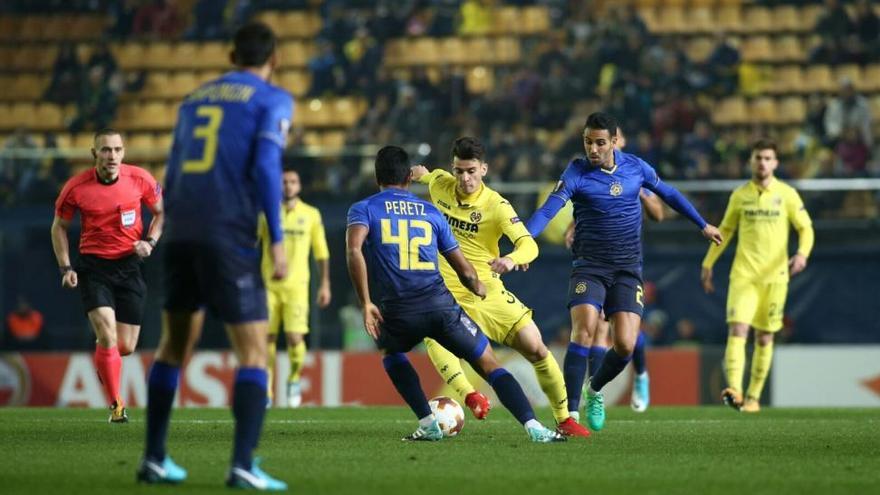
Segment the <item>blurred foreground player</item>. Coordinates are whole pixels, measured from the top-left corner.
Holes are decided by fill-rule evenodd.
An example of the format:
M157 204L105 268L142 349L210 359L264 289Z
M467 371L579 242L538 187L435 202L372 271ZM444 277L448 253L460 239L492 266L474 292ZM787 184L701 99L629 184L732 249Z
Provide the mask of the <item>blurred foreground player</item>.
M187 473L167 456L165 446L172 405L179 380L179 370L191 352L201 332L206 306L224 322L240 368L235 373L232 407L235 423L233 451L227 486L263 490L285 490L287 485L263 472L252 457L260 436L265 412L267 379L266 366L267 317L266 294L260 270L260 251L257 246L258 214L264 212L270 236L274 279L283 278L287 273L279 214L281 202L281 156L292 115L292 97L282 89L267 83L276 65L274 33L262 23L250 23L236 31L231 59L237 68L195 90L181 104L167 171L166 188L168 245L165 254L165 302L163 316L163 331L149 378L145 453L137 477L147 483L176 483L184 480Z

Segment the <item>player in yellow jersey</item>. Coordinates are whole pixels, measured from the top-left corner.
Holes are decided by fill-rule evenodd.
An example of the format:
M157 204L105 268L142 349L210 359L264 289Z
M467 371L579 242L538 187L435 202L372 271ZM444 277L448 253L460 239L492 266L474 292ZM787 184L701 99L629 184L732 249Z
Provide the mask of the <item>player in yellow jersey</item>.
M752 179L732 193L720 227L724 240L721 245L710 247L702 263L701 282L706 293L714 292L712 267L738 229L740 237L731 271L727 303L727 319L729 333L724 360L728 388L723 389L722 399L726 404L745 412L758 412L760 396L771 366L774 334L781 329L789 277L800 273L805 267L814 242L814 234L810 218L796 190L773 176L778 164L776 143L762 139L753 146L751 156ZM742 386L745 363L745 347L750 325L756 330L755 345L752 359L750 383L743 401ZM799 234L797 252L789 259L788 254L789 222Z
M439 169L430 172L423 166L412 167L413 179L428 185L431 200L446 217L466 259L476 267L480 279L486 285L487 295L484 301L477 298L463 286L449 264L441 259L441 275L456 300L491 340L514 348L532 364L542 389L549 399L560 433L571 436L588 436L590 432L569 416L563 375L558 364L543 342L539 329L532 319L532 310L519 301L514 294L506 290L501 280L502 275L535 259L538 254L538 246L509 202L482 183L487 171L483 146L476 138L462 137L455 141L452 151L452 173ZM432 362L449 385L453 387L478 419L484 419L489 410L489 401L472 386L464 375L459 359L434 341L426 338L426 346ZM503 234L514 244L514 251L501 257L498 242Z
M287 257L288 275L280 280L272 280L272 261L268 254L268 232L264 218L261 218L260 233L264 248L262 269L267 291L269 317L268 352L268 405L272 404L276 347L279 328L283 323L290 363L290 370L287 383L287 407L298 407L303 399L300 378L306 355L305 335L309 332L308 322L310 267L310 251L318 265L320 278L316 299L317 305L321 308L327 307L331 299L329 272L329 252L320 212L300 199L301 184L299 174L293 170L285 170L282 177L283 200L281 216L285 252Z

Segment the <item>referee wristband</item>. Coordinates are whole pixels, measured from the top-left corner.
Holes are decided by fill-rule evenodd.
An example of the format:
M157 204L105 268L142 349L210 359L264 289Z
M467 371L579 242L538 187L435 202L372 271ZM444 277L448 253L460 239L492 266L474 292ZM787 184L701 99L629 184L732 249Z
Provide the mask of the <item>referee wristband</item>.
M60 273L63 275L73 270L72 266L69 265L59 266Z
M155 248L157 244L157 240L156 239L151 237L148 237L144 240L152 247L150 248Z

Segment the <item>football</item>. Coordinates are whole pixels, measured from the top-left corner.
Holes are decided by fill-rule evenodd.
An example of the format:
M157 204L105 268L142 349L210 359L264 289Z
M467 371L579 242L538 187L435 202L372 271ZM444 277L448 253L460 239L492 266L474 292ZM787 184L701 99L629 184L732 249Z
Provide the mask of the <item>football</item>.
M441 429L445 437L451 437L457 435L462 429L464 425L464 411L458 402L451 398L443 396L432 398L429 402L432 411L439 423Z

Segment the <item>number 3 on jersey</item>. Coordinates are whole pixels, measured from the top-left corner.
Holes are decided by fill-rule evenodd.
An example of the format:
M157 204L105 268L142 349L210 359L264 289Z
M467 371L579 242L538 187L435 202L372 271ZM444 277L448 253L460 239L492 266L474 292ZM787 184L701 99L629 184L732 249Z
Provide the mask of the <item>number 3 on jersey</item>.
M184 161L182 168L183 173L204 173L209 171L214 165L217 150L218 138L218 133L223 117L223 110L221 106L207 105L202 105L195 110L198 117L204 117L208 119L204 125L197 126L193 130L193 135L196 139L200 139L204 140L203 152L201 158L197 159Z
M419 255L419 247L430 245L433 232L431 224L423 220L415 220L397 219L396 224L396 235L392 231L392 220L387 218L381 220L381 239L383 244L397 244L399 254L399 266L401 270L433 270L437 267L433 261L421 261ZM410 237L410 233L415 229L422 230L422 235Z

